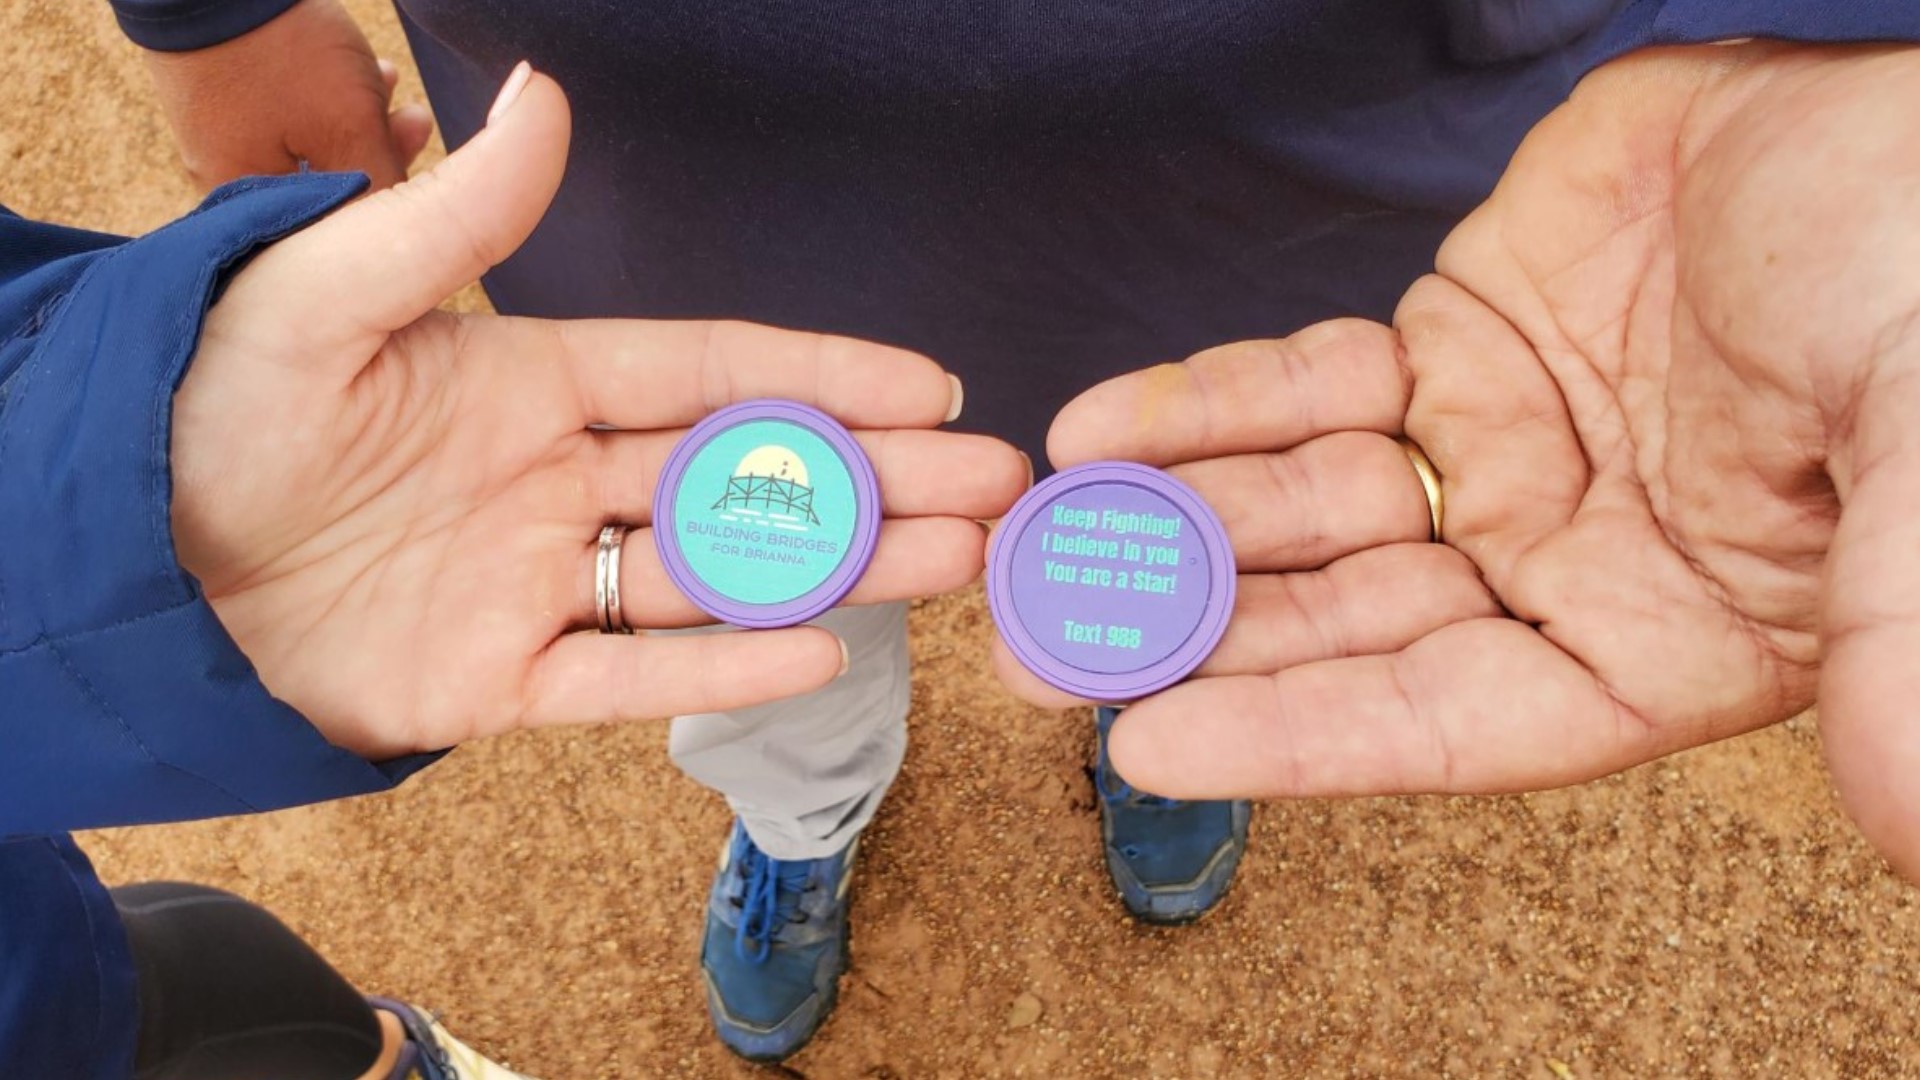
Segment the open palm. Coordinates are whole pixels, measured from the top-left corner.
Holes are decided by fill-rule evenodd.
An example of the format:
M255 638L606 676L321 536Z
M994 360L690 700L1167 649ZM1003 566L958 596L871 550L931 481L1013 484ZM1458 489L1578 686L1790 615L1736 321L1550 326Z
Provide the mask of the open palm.
M1222 512L1243 570L1236 620L1200 677L1131 709L1114 734L1115 765L1139 786L1172 795L1509 791L1571 783L1786 718L1820 699L1830 754L1851 810L1896 859L1916 852L1915 799L1904 782L1920 764L1920 729L1906 714L1920 695L1920 440L1920 114L1920 54L1910 50L1811 50L1757 44L1644 53L1601 69L1528 137L1494 195L1448 238L1434 274L1408 292L1391 328L1351 321L1316 326L1286 341L1237 345L1097 387L1063 412L1050 438L1056 464L1120 456L1173 465ZM1445 479L1445 545L1427 544L1427 503L1392 435L1404 432L1426 449Z
M443 314L434 305L511 253L537 223L561 178L569 132L564 96L538 76L509 109L435 172L371 197L272 247L239 274L209 317L195 361L175 403L173 528L180 555L272 692L302 710L334 743L378 759L529 725L636 718L734 707L815 689L842 671L845 654L829 632L812 628L742 634L634 638L594 633L594 543L604 522L647 524L655 480L676 438L709 411L734 401L774 395L814 403L854 427L878 469L888 518L872 566L849 602L901 599L964 585L979 573L985 537L975 520L1001 514L1027 481L1019 453L991 439L931 431L958 405L959 387L928 359L866 343L732 323L557 322ZM621 579L629 624L673 628L704 620L669 584L647 529L636 527L626 540Z

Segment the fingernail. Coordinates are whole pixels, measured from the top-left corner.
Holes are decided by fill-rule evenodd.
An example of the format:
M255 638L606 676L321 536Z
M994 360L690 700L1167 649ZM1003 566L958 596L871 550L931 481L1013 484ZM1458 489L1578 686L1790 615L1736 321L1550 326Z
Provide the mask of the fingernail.
M529 62L523 60L516 65L502 86L487 116L487 124L490 125L509 110L522 94L530 80L532 69Z
M394 62L384 57L379 57L376 61L377 68L385 81L390 82L397 78L398 69Z
M1035 468L1031 456L1023 451L1019 451L1026 468L1026 488L1032 488L1035 478Z
M847 673L850 668L850 654L846 642L842 639L835 638L841 653L841 664L836 678L843 676Z
M951 386L950 406L944 421L949 423L958 419L962 412L965 395L963 385L958 377L950 373L947 376Z

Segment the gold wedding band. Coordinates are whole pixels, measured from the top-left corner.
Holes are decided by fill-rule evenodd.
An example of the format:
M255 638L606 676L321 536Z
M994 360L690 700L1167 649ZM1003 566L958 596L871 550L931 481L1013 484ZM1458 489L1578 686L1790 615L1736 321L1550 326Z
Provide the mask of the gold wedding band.
M1408 437L1401 436L1396 439L1407 455L1424 491L1430 515L1430 542L1441 542L1444 517L1444 501L1440 475L1424 451Z
M596 554L595 597L600 632L604 634L632 634L632 629L626 624L620 593L620 563L624 540L629 530L625 525L607 525L600 531Z

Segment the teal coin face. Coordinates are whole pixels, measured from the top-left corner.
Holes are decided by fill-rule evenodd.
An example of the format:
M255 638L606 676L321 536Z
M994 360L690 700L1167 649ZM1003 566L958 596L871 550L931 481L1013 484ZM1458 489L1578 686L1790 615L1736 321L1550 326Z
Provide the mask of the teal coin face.
M783 604L809 594L828 580L853 551L859 508L853 475L838 451L806 427L780 420L752 420L733 426L706 441L688 463L674 493L672 526L688 569L709 588L736 603L756 605Z

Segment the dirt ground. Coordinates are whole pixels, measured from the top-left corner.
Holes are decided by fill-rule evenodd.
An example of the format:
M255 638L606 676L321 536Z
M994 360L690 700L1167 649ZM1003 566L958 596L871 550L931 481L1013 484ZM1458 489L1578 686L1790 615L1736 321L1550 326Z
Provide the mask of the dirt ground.
M1267 806L1256 814L1252 850L1225 908L1197 927L1164 932L1131 926L1107 892L1086 776L1090 720L1027 709L997 688L981 661L991 628L979 590L921 605L914 615L915 737L902 780L872 832L857 884L855 958L838 1015L790 1071L813 1078L1045 1076L1862 1077L1914 1075L1920 979L1920 895L1892 877L1838 815L1809 719L1574 790L1500 799L1399 799ZM722 805L669 766L661 725L549 732L464 748L393 795L246 819L92 834L85 842L110 882L169 876L222 885L271 906L364 988L436 1006L469 1041L543 1078L732 1077L760 1072L729 1060L708 1033L694 968L700 907L727 820ZM137 59L98 0L0 0L0 201L27 215L137 233L192 204ZM406 62L398 27L379 0L352 2L385 54ZM410 69L401 95L421 98Z

